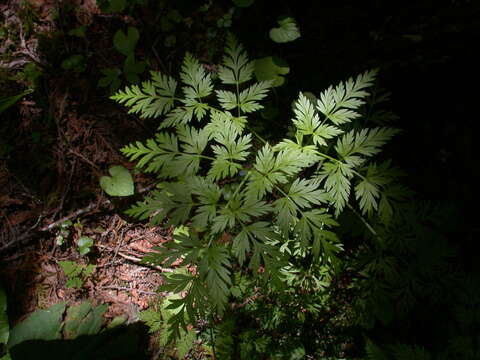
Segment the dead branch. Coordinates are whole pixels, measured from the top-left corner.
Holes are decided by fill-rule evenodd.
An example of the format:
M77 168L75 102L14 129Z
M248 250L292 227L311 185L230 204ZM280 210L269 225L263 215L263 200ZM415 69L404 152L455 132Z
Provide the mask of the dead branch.
M121 252L117 252L117 255L126 259L138 265L142 265L146 267L151 268L158 270L162 272L173 272L174 270L170 268L166 268L154 265L149 264L141 263L142 260L139 258L125 254ZM109 250L113 252L115 249L102 245L97 245L97 247Z
M10 249L13 245L18 244L29 241L36 235L40 232L46 232L58 227L66 221L75 219L80 216L93 211L102 207L105 207L111 204L111 202L108 198L100 202L93 202L83 208L79 209L68 215L62 218L44 226L39 229L35 231L34 230L39 222L39 221L33 226L28 230L20 236L16 237L7 243L0 247L0 253ZM139 194L147 192L154 188L155 184L139 189L138 192Z

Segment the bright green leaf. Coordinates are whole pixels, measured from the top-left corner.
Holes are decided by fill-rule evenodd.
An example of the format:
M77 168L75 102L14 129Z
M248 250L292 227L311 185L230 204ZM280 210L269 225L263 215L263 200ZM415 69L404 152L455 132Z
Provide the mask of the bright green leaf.
M111 177L107 176L102 176L100 179L100 185L105 192L111 196L128 196L134 194L134 186L132 177L128 170L122 166L112 166L109 170Z
M93 239L87 236L84 236L80 237L77 243L80 255L83 255L81 256L88 254L90 251L90 247L93 246Z
M277 28L272 28L269 33L270 38L274 41L278 43L283 43L293 41L300 37L300 32L297 26L295 19L291 18L292 17L288 17L278 21L279 27Z
M272 86L275 87L281 86L285 81L285 76L281 76L289 73L290 69L287 63L282 59L275 56L269 56L259 59L255 60L255 76L258 81L272 80L273 82Z

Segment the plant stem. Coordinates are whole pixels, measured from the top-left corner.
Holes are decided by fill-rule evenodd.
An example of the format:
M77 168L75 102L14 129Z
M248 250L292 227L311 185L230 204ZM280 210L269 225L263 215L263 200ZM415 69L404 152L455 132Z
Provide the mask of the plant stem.
M353 206L348 203L347 202L347 207L358 217L371 233L376 237L380 238L380 237L373 227L368 223L366 219L353 208Z
M267 144L267 141L263 138L255 131L251 128L252 127L247 126L247 129L258 139L265 144Z
M318 155L319 155L334 162L340 163L344 163L342 161L328 155L321 152L317 151Z
M248 171L244 178L235 190L231 197L229 201L228 201L226 206L228 206L228 205L231 200L231 199L235 198L235 197L250 175L251 171Z
M213 315L211 315L211 325L209 329L210 331L210 339L212 346L212 350L214 358L214 360L217 360L215 345L215 343L213 335Z

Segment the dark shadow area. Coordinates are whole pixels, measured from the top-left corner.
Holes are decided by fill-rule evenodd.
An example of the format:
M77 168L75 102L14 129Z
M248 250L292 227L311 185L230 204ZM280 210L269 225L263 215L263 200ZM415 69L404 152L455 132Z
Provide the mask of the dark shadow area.
M10 351L12 360L50 359L61 360L89 360L93 359L102 360L147 360L148 336L147 328L139 322L131 325L123 326L101 332L100 334L92 336L82 336L72 340L55 340L51 341L33 340L23 342L13 347Z

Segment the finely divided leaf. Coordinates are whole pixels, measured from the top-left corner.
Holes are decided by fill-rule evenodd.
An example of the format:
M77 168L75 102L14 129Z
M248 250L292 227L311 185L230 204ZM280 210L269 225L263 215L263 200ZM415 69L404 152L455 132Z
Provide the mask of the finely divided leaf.
M268 90L272 87L273 81L269 80L265 81L262 81L253 85L246 89L241 92L238 101L238 105L242 111L246 113L253 112L262 108L263 108L263 105L259 104L258 101L263 99L267 94Z
M217 97L221 107L226 110L230 110L235 109L238 105L237 97L236 94L230 91L220 90L216 90Z
M194 227L206 228L211 221L212 223L217 214L218 203L222 195L220 187L216 184L202 177L194 177L189 180L189 187L191 190L192 194L196 196L197 200L201 205L196 208L196 215L192 219Z
M335 149L339 155L345 159L355 154L358 154L370 157L378 153L383 145L399 132L399 129L388 128L384 127L384 128L377 127L372 129L363 129L357 132L353 130L338 139Z
M317 103L317 109L336 125L347 123L360 116L355 110L366 101L362 100L369 95L364 89L372 85L376 75L376 70L372 70L359 75L354 81L351 77L348 81L338 84L334 89L332 86L320 94L320 98Z
M230 294L231 279L230 276L230 262L228 252L226 248L222 246L212 246L205 249L202 255L202 258L199 265L199 272L206 283L209 299L218 312L222 313L224 309Z
M318 189L319 184L316 181L303 179L296 179L292 184L288 192L288 197L298 206L303 209L312 207L314 205L318 205L322 203L327 203L328 199L328 194L325 193L325 191Z
M238 259L240 264L244 263L246 259L246 255L253 249L260 250L259 243L261 242L265 242L274 237L271 224L264 222L258 222L246 226L242 226L242 229L238 235L234 238L232 246L232 250L235 255Z
M348 164L336 161L338 162L325 162L319 174L321 179L325 179L324 187L326 191L331 197L336 210L337 215L341 212L349 199L350 191L350 180L353 176L352 167Z
M226 111L225 112L215 111L211 111L211 119L210 123L205 126L204 129L209 138L214 138L220 141L221 135L226 132L231 132L234 137L242 135L247 122L247 118L243 116L237 117L233 116L230 112Z
M204 67L191 54L187 53L184 59L182 66L182 71L180 74L183 83L187 85L187 86L183 88L186 98L194 98L198 99L200 98L209 96L213 90L213 86L210 74L206 73Z
M300 92L299 98L295 104L295 118L293 122L301 135L311 135L314 144L322 146L323 145L327 145L326 139L331 139L344 132L335 126L322 123L319 118L315 110L313 105L307 97Z
M250 152L248 150L251 146L251 135L249 134L236 139L232 136L233 132L229 132L227 133L219 133L218 140L222 145L212 145L212 149L215 155L215 159L212 163L212 166L208 173L208 177L211 179L216 180L222 179L236 175L243 166L236 161L245 161Z
M186 126L178 126L177 129L178 138L182 143L182 150L186 153L192 154L196 154L200 155L204 150L208 142L208 135L206 131L202 130L198 130L192 127Z
M174 79L161 73L151 71L152 81L143 82L141 86L135 85L125 88L125 90L120 90L110 98L130 108L129 113L134 113L139 114L144 118L158 117L170 111L174 104L174 101L177 83Z
M378 167L375 163L370 164L365 175L362 178L355 187L355 195L359 203L362 213L367 214L372 214L373 210L377 210L378 206L378 199L380 196L381 189L393 179L389 176L395 174L395 170L388 168L390 162L386 162Z
M180 125L184 125L188 123L192 120L195 110L195 106L186 106L182 107L177 107L169 112L166 116L165 120L161 123L159 127L160 129Z
M299 172L304 168L311 165L310 159L305 156L299 156L298 152L285 151L281 150L276 155L268 143L258 152L254 166L255 171L252 172L247 185L247 194L255 198L261 198L267 193L271 192L277 184L283 184L287 182L289 177L293 176Z
M236 39L232 34L228 34L226 43L225 52L223 59L223 65L220 67L218 75L221 80L224 84L234 84L239 85L251 79L254 71L254 62L248 60L248 57L242 45L238 43Z

